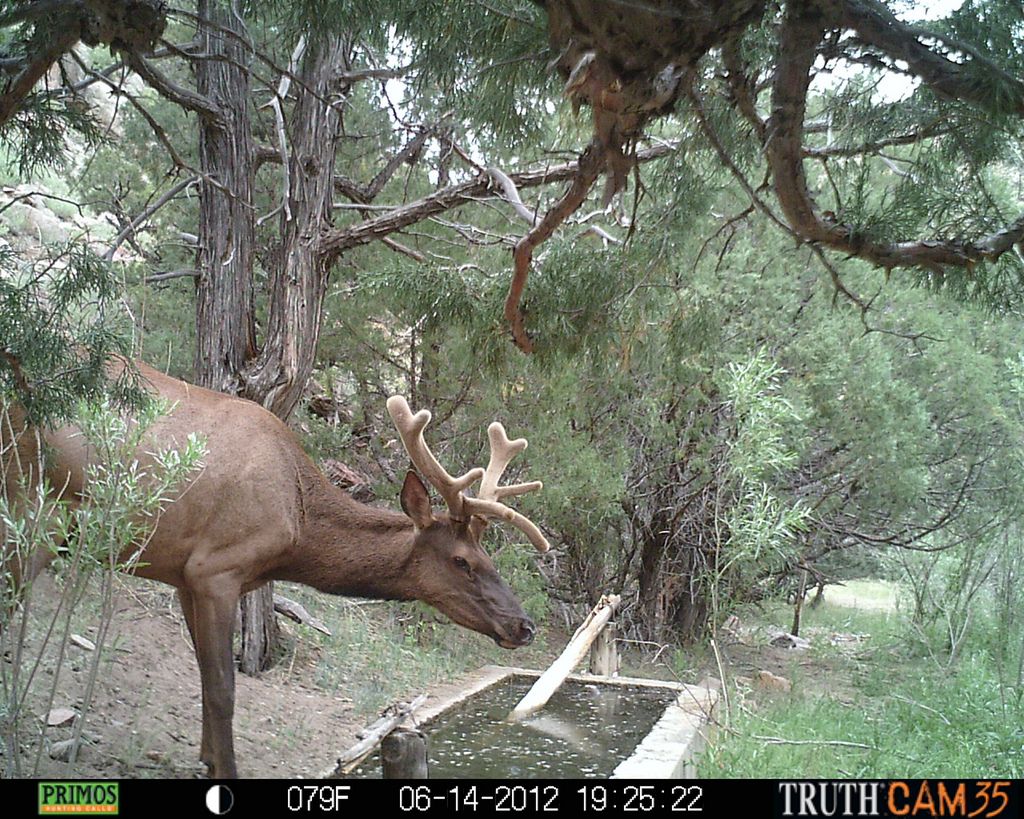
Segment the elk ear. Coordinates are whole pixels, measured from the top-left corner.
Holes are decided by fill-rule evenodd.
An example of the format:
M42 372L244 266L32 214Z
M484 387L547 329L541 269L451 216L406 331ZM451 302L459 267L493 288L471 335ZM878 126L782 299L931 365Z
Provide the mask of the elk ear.
M400 501L402 509L418 529L424 529L434 522L429 494L426 488L415 472L408 470L400 496Z

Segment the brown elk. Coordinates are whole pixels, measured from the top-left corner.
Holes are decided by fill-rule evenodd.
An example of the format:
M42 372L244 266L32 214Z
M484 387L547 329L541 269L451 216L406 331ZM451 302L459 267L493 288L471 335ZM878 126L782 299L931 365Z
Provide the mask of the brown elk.
M423 431L431 416L426 410L413 414L402 397L390 398L388 408L412 461L447 501L448 513L434 515L426 487L412 470L407 473L400 497L403 514L361 504L329 482L306 455L290 430L277 418L253 402L195 387L140 364L139 369L150 390L170 403L171 409L151 430L153 447L182 447L190 433L199 432L207 439L204 467L181 497L166 507L134 573L175 586L195 648L201 677L203 713L201 757L213 778L237 776L233 744L234 672L232 641L239 596L272 580L295 581L329 593L376 599L423 600L460 625L493 638L502 647L511 649L531 643L536 628L479 543L488 518L502 519L521 529L538 550L545 551L549 544L534 524L502 503L501 499L540 488L540 482L500 487L497 482L512 456L526 447L526 440L509 441L499 423L490 426L491 459L486 470L478 468L454 479L438 463L424 442ZM46 432L46 472L51 486L66 487L63 496L71 503L87 495L86 470L95 455L73 427ZM482 478L478 497L467 497L465 490ZM37 565L26 571L32 576L42 567Z

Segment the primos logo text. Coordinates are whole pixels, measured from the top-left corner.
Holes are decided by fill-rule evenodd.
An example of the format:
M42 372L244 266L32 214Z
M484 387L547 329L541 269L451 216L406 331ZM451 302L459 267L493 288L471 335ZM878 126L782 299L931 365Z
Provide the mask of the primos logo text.
M1011 783L1007 781L970 781L914 780L881 782L780 782L778 786L781 805L777 803L783 817L906 817L910 819L994 819L1008 813Z
M74 815L79 814L119 814L119 787L118 783L77 781L79 782L43 782L38 785L39 815L52 814Z

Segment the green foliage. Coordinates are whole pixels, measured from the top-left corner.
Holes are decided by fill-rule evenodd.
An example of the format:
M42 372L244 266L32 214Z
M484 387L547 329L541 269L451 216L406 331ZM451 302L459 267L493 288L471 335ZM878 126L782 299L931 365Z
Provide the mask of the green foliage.
M417 66L410 83L415 96L430 101L431 106L446 106L460 112L472 112L473 129L484 139L486 147L493 148L496 139L511 139L534 144L539 136L538 110L549 97L550 80L545 68L549 59L544 10L537 4L521 0L504 0L483 4L469 0L424 2L404 0L389 4L396 35L411 44ZM413 109L422 117L421 103L413 102Z
M746 586L767 570L780 567L785 568L796 561L797 534L808 526L809 510L800 503L781 498L769 482L790 471L797 463L798 453L789 448L784 437L785 430L800 420L793 406L779 394L779 380L785 371L769 360L763 348L746 361L729 363L722 374L722 390L727 399L735 426L728 445L722 492L723 500L719 518L728 546L720 549L711 576L700 579L714 586L714 595L729 594L731 589L722 582L731 574L732 588Z
M69 159L78 146L71 140L72 134L92 151L105 141L104 132L89 110L76 102L67 103L44 96L30 100L26 105L20 108L4 126L0 139L0 144L6 153L8 160L16 165L22 178L31 178L43 171L58 167Z
M108 628L114 613L114 572L135 570L144 564L144 551L164 509L187 490L189 479L202 465L205 444L193 433L181 450L167 448L140 456L149 446L149 433L168 408L152 401L137 410L130 419L111 403L81 403L74 418L89 448L98 455L84 473L85 496L74 507L53 497L45 479L37 476L32 487L0 486L0 532L3 536L4 599L0 603L4 618L0 632L0 649L13 660L0 675L0 709L7 775L24 775L23 765L37 772L46 737L31 711L45 702L44 713L53 706L75 610L98 577L101 611L86 685L73 738L77 750L101 666ZM29 619L34 585L25 578L15 587L9 575L11 565L30 565L42 553L55 551L62 549L58 566L59 600L38 623ZM22 739L34 742L34 755L22 757ZM49 680L40 670L55 665Z
M345 254L326 302L319 361L341 385L351 421L332 429L310 421L310 449L343 458L350 447L388 458L382 397L402 389L435 411L440 447L459 465L479 462L485 425L496 416L531 438L531 451L515 469L545 478L545 493L521 501L563 547L569 568L555 581L588 597L610 586L658 596L640 575L653 570L655 586L706 575L709 566L740 568L721 603L783 591L784 574L801 561L841 576L857 570L901 571L879 553L888 546L948 547L1014 524L1020 463L1010 446L1022 433L998 362L1017 353L1018 319L1000 310L1019 305L1023 267L1013 253L964 273L931 271L884 277L857 262L835 260L844 285L872 306L864 315L839 297L812 254L772 228L731 175L685 103L650 129L682 146L669 160L642 167L622 203L589 216L629 242L606 248L567 226L537 251L522 305L537 351L526 361L510 344L502 310L510 275L509 248L526 229L503 203L469 204L412 229L401 239L425 263L374 244ZM337 173L365 185L422 124L452 136L473 161L510 170L572 154L590 137L587 117L572 121L552 74L543 5L519 0L443 3L312 0L299 3L250 3L240 7L261 57L251 63L256 85L266 85L309 27L348 33L357 44L354 67L406 67L399 80L354 85L344 102L345 136L338 144ZM901 94L882 94L875 68L861 69L830 54L809 103L807 148L831 153L804 163L817 203L864 236L883 243L917 237L972 238L1003 226L1020 210L1021 129L1018 120L999 111L997 87L988 115L909 84ZM163 207L133 239L147 261L127 271L143 356L183 376L191 369L192 281L176 278L157 288L139 283L148 272L192 267L194 251L179 234L195 232L196 199L189 194ZM126 106L116 147L79 143L90 156L73 188L123 217L141 211L183 168L172 166L149 122ZM696 70L705 116L731 161L755 185L766 171L761 137L733 107L718 54ZM0 339L18 341L31 382L48 387L44 373L79 370L56 362L85 326L65 332L50 299L20 294L9 303L31 319L0 325ZM1008 0L974 5L923 27L982 44L990 58L1013 67L1022 51L1019 8ZM408 201L477 172L434 137L387 182L374 204ZM186 162L195 167L194 118L148 89L137 94ZM67 309L109 328L114 296L87 276L70 275ZM777 56L776 30L770 21L744 33L738 49L752 79L763 85ZM258 301L265 301L268 271L280 263L273 219L261 223L253 279ZM280 167L268 162L258 170L254 209L263 217L280 204ZM257 141L277 144L273 115L260 98L252 110ZM541 213L561 194L559 186L534 189L524 198ZM177 82L190 83L186 62L168 59L159 68ZM117 350L112 330L95 330L84 346ZM873 149L872 144L924 130L925 139ZM192 36L188 15L175 22L174 42ZM338 227L363 219L358 209L333 214ZM992 313L956 304L949 296L978 301ZM69 392L93 394L88 379ZM64 399L40 393L40 406Z
M160 401L150 400L128 417L111 404L81 404L74 421L97 457L86 473L87 503L77 509L66 531L60 532L66 541L77 543L98 566L127 570L136 566L163 509L187 489L186 479L202 466L205 444L199 432L189 433L185 446L181 450L168 447L152 452L149 435L153 427L171 408ZM139 459L140 450L149 453L146 459ZM71 549L72 559L76 559L77 550Z
M74 243L51 249L45 257L34 261L19 257L9 246L0 247L0 338L4 355L0 363L0 393L17 398L38 423L67 417L79 399L108 395L127 403L140 403L141 394L128 367L110 383L105 369L112 354L128 355L128 343L117 305L120 289L108 266L84 244Z
M853 778L1021 776L1021 719L1024 714L1019 688L1006 687L993 644L978 644L955 669L936 664L926 652L907 650L907 624L892 614L856 610L830 604L827 597L824 606L807 611L804 626L812 641L811 655L798 663L816 668L808 675L794 668L792 693L754 702L732 712L728 732L721 731L699 763L700 776ZM856 651L828 646L827 635L852 632L862 637Z

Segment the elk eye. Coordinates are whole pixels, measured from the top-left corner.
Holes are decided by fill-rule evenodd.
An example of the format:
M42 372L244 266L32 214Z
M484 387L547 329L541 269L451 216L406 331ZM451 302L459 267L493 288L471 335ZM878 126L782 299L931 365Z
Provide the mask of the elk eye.
M471 568L468 562L463 557L459 556L455 556L453 559L456 566L460 569L468 573L471 573Z

